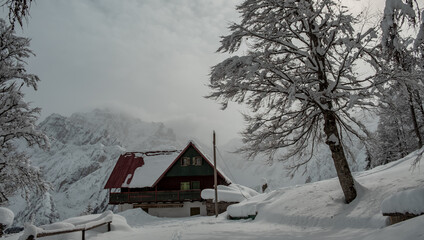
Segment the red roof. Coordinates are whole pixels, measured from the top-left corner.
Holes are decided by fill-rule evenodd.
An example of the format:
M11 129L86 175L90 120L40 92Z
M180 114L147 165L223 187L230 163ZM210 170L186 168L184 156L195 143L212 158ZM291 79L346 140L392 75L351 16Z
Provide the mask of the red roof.
M121 155L118 160L106 184L104 188L106 189L115 188L121 188L123 184L126 179L129 184L130 180L134 174L135 169L144 165L144 161L142 157L136 157L135 153L126 153L122 155ZM132 175L131 176L128 180L127 177L130 173Z

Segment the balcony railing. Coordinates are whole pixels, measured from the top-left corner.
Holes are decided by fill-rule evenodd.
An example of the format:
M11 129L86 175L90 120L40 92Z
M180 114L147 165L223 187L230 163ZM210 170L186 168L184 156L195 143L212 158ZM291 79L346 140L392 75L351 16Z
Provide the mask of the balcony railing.
M135 203L150 202L175 202L201 200L200 191L202 190L199 189L195 190L186 190L164 191L156 191L134 192L110 193L109 200L110 204Z

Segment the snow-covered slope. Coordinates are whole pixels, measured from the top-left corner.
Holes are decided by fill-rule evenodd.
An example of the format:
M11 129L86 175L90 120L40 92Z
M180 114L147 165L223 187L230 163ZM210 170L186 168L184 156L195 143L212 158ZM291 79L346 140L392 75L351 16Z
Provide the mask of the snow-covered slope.
M34 165L42 169L45 179L51 183L51 190L43 196L31 199L28 205L20 196L11 197L9 208L13 210L16 216L14 225L20 225L24 222L33 219L35 224L44 224L61 219L88 213L104 211L107 207L107 191L102 189L120 154L126 151L138 151L174 148L180 146L173 131L160 123L147 123L122 113L118 113L107 110L95 110L87 113L76 113L68 117L53 114L45 119L39 126L49 137L51 141L51 149L46 152L39 149L30 149L30 155Z
M306 227L333 228L340 228L377 229L386 226L386 219L381 212L381 205L384 199L398 192L409 189L421 189L424 185L424 172L418 168L412 168L412 163L418 157L423 159L423 149L414 152L404 158L386 165L377 167L368 171L355 173L356 184L358 195L356 199L349 204L345 204L343 195L337 178L330 179L312 183L282 188L249 199L239 204L230 206L227 210L230 215L238 217L257 214L256 222L284 224ZM405 208L415 208L405 198Z

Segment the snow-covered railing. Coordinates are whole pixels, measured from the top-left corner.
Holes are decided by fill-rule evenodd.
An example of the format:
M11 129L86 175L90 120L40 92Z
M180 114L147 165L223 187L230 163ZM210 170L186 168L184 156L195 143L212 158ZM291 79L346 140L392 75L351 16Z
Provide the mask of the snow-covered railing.
M85 232L92 229L105 225L107 225L107 231L111 231L111 226L113 214L111 211L107 211L96 218L91 220L72 224L70 223L61 223L63 224L58 223L50 225L52 229L45 229L29 224L25 226L24 233L18 240L32 240L43 237L58 235L82 231L82 240L85 240Z
M109 198L109 204L137 203L142 202L159 202L168 201L173 202L177 201L178 202L186 200L201 200L201 194L200 196L201 191L198 189L193 189L191 190L179 190L157 191L131 192L126 192L110 193Z

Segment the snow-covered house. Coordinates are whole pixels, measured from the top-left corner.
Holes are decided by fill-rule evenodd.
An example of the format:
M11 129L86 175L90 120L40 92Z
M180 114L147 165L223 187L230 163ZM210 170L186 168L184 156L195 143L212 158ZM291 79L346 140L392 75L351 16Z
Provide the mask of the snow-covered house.
M109 190L109 204L117 205L121 211L131 208L141 208L150 214L155 216L178 217L197 215L207 215L206 206L206 201L201 198L201 190L214 187L214 177L213 164L199 149L192 140L183 150L167 151L135 152L126 153L120 156L104 188ZM229 185L231 181L218 170L218 185Z

